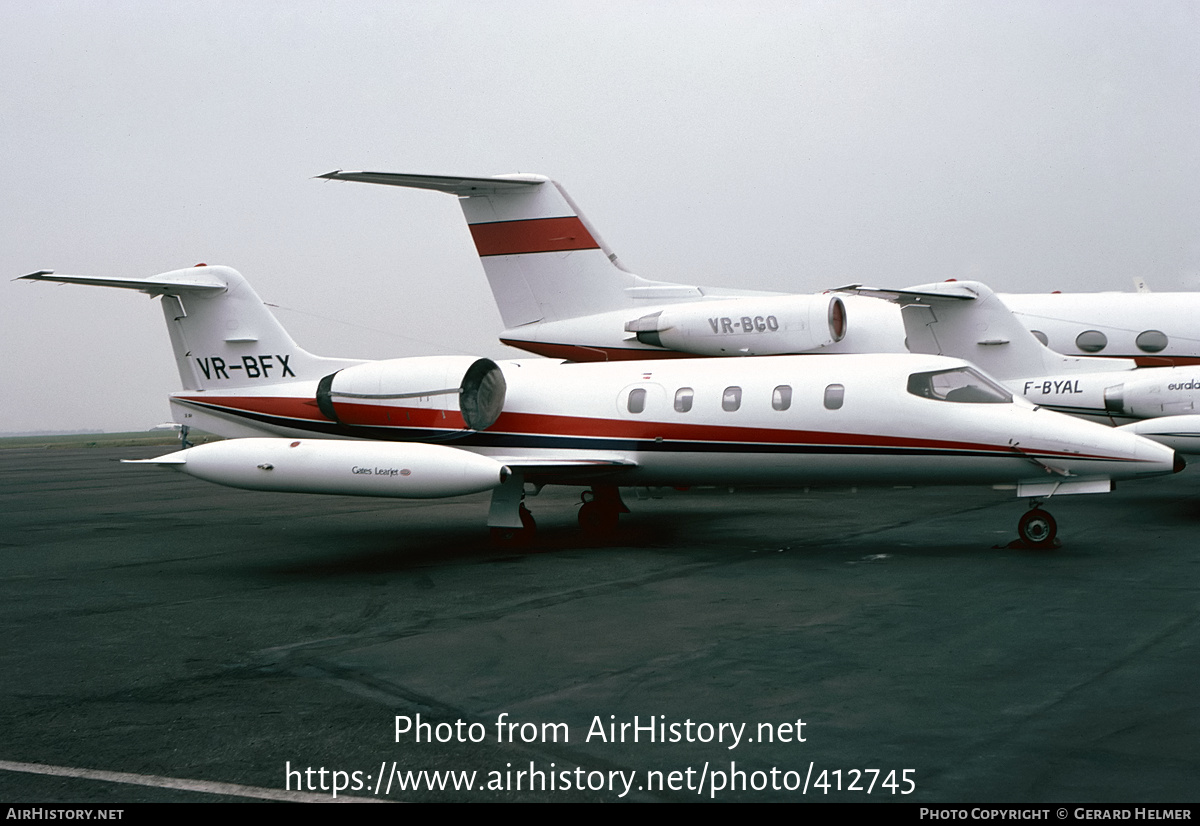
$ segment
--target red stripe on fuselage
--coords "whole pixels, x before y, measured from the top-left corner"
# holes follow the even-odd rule
[[[1115,353],[1103,354],[1096,354],[1084,353],[1083,358],[1100,358],[1118,360],[1125,359],[1134,361],[1138,367],[1168,367],[1195,366],[1200,365],[1200,357],[1194,356],[1119,354]]]
[[[466,428],[466,424],[459,410],[401,407],[390,405],[376,405],[335,401],[334,409],[340,423],[353,426],[393,427],[461,430]]]
[[[474,224],[469,227],[480,257],[490,256],[590,249],[598,249],[599,245],[584,226],[579,217],[570,217],[547,218]]]
[[[984,451],[1012,454],[1010,446],[874,434],[798,430],[633,420],[620,420],[506,412],[485,432],[605,438],[653,441],[659,439],[675,442],[845,446]]]
[[[987,452],[1003,455],[1014,455],[1011,446],[888,435],[659,422],[648,420],[624,420],[527,413],[505,412],[485,432],[494,434],[652,441],[659,439],[672,442],[769,444]],[[337,407],[341,421],[347,425],[424,429],[439,431],[466,429],[459,411],[338,402]],[[230,411],[279,416],[328,423],[325,417],[308,415],[315,402],[305,399],[268,397],[176,398]],[[1061,455],[1071,458],[1121,459],[1117,457],[1036,449],[1028,455],[1041,457]]]
[[[404,407],[392,405],[375,405],[336,401],[334,407],[339,423],[354,426],[441,429],[464,429],[466,425],[460,412],[455,410]],[[213,397],[191,397],[177,396],[177,400],[194,403],[211,408],[251,413],[303,421],[326,423],[331,422],[319,410],[315,400],[298,398],[249,396]]]
[[[208,396],[175,396],[174,400],[206,406],[230,409],[286,418],[322,422],[330,422],[319,410],[315,399],[305,398],[265,396],[232,396],[228,397]]]
[[[1136,362],[1139,367],[1162,367],[1177,366],[1175,367],[1200,365],[1200,357],[1176,356],[1129,356]]]
[[[541,342],[502,338],[501,343],[529,352],[548,357],[576,362],[596,362],[686,358],[707,358],[694,354],[670,350],[596,347],[580,345]]]
[[[500,337],[501,343],[519,349],[547,357],[578,362],[590,362],[687,358],[712,358],[716,356],[706,356],[672,350],[619,348],[522,340]],[[1089,358],[1129,359],[1135,361],[1138,367],[1200,366],[1200,357],[1180,356],[1100,356],[1090,355]]]

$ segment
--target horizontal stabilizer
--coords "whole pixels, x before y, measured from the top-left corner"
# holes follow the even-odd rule
[[[98,276],[57,275],[50,271],[40,271],[20,277],[16,280],[31,280],[70,284],[78,284],[138,290],[151,295],[177,295],[185,293],[214,293],[226,290],[228,286],[214,275],[192,275],[181,277],[158,276],[146,279],[126,279]]]
[[[323,179],[353,181],[410,188],[434,190],[461,196],[481,195],[491,192],[520,190],[545,183],[549,179],[540,175],[517,175],[476,178],[404,174],[380,172],[336,170],[316,177]]]

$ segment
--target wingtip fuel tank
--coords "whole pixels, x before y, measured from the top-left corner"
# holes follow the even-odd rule
[[[315,439],[243,438],[203,444],[139,463],[168,466],[209,482],[251,490],[370,496],[419,499],[448,497],[488,491],[502,484],[509,476],[508,468],[491,458],[442,445]]]

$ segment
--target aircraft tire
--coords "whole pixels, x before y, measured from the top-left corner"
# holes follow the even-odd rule
[[[578,521],[581,528],[589,534],[602,535],[609,535],[616,531],[619,523],[619,510],[614,506],[602,501],[593,499],[582,504],[578,514]]]
[[[522,524],[521,528],[511,527],[492,527],[490,533],[492,544],[501,547],[523,547],[531,545],[536,534],[536,522],[531,512],[522,504],[519,510],[519,516]]]
[[[1018,532],[1021,540],[1031,547],[1040,548],[1048,548],[1053,547],[1057,532],[1057,525],[1055,519],[1047,512],[1039,508],[1033,508],[1025,513],[1019,521]]]

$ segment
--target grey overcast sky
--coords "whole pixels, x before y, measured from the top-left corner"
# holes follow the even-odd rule
[[[143,277],[203,261],[231,265],[246,275],[303,347],[326,356],[385,357],[438,353],[516,354],[495,343],[501,324],[454,198],[437,193],[311,180],[335,168],[442,174],[544,173],[561,181],[629,268],[656,279],[811,292],[853,280],[894,286],[971,276],[1004,291],[1128,290],[1137,275],[1159,290],[1200,288],[1200,3],[1171,1],[727,2],[162,2],[0,0],[0,273],[12,277],[43,268],[78,274]],[[170,417],[165,395],[179,386],[160,309],[141,294],[96,288],[0,282],[0,431],[147,428]]]

